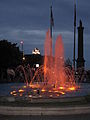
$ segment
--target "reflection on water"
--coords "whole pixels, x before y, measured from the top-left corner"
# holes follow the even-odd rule
[[[5,84],[0,84],[0,96],[10,96],[10,93],[12,90],[22,88],[20,87],[27,85],[24,83],[9,83]],[[74,96],[81,96],[85,95],[90,94],[90,84],[86,83],[81,83],[80,86],[81,86],[79,90],[72,92],[66,94],[65,97]]]

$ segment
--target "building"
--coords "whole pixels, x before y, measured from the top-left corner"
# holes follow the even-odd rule
[[[38,48],[34,48],[36,49],[32,50],[32,54],[36,54],[40,55],[40,50]]]

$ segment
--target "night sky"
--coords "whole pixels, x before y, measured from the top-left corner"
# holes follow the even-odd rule
[[[13,43],[17,43],[17,44],[21,49],[20,42],[22,39],[24,42],[24,52],[27,54],[31,54],[32,50],[36,47],[40,49],[42,56],[44,53],[44,42],[47,29],[48,30],[50,23],[50,6],[52,2],[53,10],[54,23],[53,34],[53,46],[54,46],[56,38],[58,34],[61,34],[63,39],[65,51],[65,58],[67,58],[69,57],[72,61],[73,57],[73,34],[74,12],[74,0],[0,0],[0,39],[7,39]],[[90,54],[89,56],[90,48],[90,0],[76,0],[77,8],[77,28],[79,24],[79,20],[81,19],[84,27],[84,54],[86,62],[86,67],[87,69],[90,68]]]

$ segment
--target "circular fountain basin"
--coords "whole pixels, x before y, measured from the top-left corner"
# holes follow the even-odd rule
[[[73,91],[65,91],[65,93],[62,89],[61,91],[53,90],[48,86],[47,89],[35,88],[27,87],[26,84],[22,83],[9,83],[7,84],[0,84],[0,96],[13,97],[11,96],[16,97],[22,97],[37,98],[60,98],[65,97],[63,98],[68,97],[74,97],[81,96],[90,95],[90,84],[86,83],[82,83],[78,85],[81,87]]]

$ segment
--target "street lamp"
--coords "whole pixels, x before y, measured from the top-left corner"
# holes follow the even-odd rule
[[[25,59],[23,46],[24,43],[23,40],[19,43],[21,43],[22,55],[22,59],[24,62]]]
[[[21,49],[23,53],[23,44],[24,44],[23,40],[19,43],[21,44]]]

